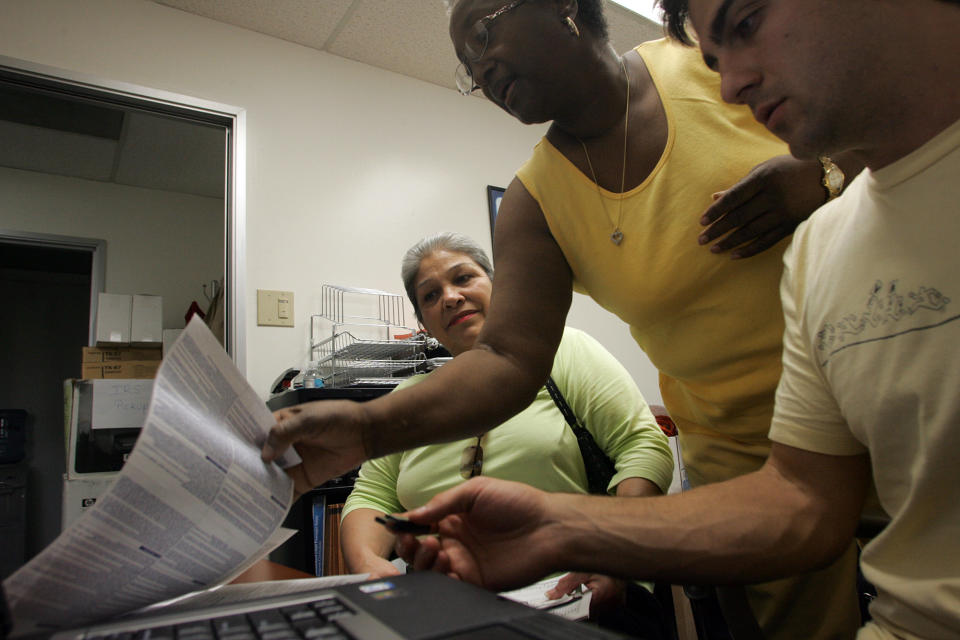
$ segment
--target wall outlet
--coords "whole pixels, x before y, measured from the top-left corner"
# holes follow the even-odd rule
[[[289,291],[261,290],[257,289],[257,310],[258,326],[271,326],[294,327],[294,293]]]

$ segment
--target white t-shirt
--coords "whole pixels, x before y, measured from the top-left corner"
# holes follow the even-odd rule
[[[862,630],[858,638],[955,638],[960,637],[960,125],[958,121],[914,152],[877,172],[864,171],[848,188],[843,196],[821,208],[799,229],[786,256],[781,292],[786,323],[783,368],[770,437],[773,441],[833,456],[870,453],[873,476],[881,503],[892,523],[864,549],[862,560],[865,576],[878,587],[879,596],[870,608],[875,623]]]

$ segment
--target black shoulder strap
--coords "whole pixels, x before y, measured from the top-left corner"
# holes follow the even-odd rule
[[[567,403],[552,377],[548,377],[545,386],[556,405],[563,415],[568,424],[575,430],[583,428],[572,410]]]
[[[580,422],[565,400],[552,378],[548,378],[545,385],[554,402],[563,415],[576,438],[586,472],[589,492],[593,494],[606,495],[609,484],[616,473],[616,465],[596,442],[592,435]]]

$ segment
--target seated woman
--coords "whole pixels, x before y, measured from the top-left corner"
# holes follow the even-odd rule
[[[418,448],[365,462],[344,508],[341,533],[343,552],[349,571],[380,577],[400,572],[389,560],[395,537],[373,519],[378,516],[409,510],[426,503],[432,496],[478,474],[523,482],[546,491],[588,493],[587,475],[576,437],[544,386],[527,409],[493,429],[474,438]],[[630,375],[610,353],[586,333],[567,327],[555,357],[551,376],[574,413],[617,467],[607,491],[622,496],[659,495],[668,488],[674,470],[669,444]],[[422,326],[455,356],[472,348],[485,320],[492,289],[493,266],[481,247],[464,235],[444,232],[420,241],[406,253],[401,268],[405,289]],[[624,584],[599,575],[583,579],[594,592],[592,605],[603,609],[605,601],[623,600]],[[403,381],[399,388],[419,383],[430,373]]]

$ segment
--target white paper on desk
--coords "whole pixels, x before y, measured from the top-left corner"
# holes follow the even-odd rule
[[[292,502],[293,483],[277,464],[266,465],[259,459],[260,446],[273,422],[272,415],[230,360],[204,323],[195,317],[177,340],[159,369],[147,415],[137,443],[120,475],[95,505],[43,551],[3,583],[15,622],[14,633],[71,626],[109,617],[222,582],[251,559],[265,555]],[[286,463],[298,462],[295,452]]]
[[[563,575],[545,579],[517,590],[501,592],[500,596],[534,608],[546,610],[550,613],[572,620],[579,620],[587,618],[589,614],[589,607],[592,596],[592,592],[588,590],[582,590],[573,594],[567,594],[556,599],[547,598],[546,593],[555,587]]]

